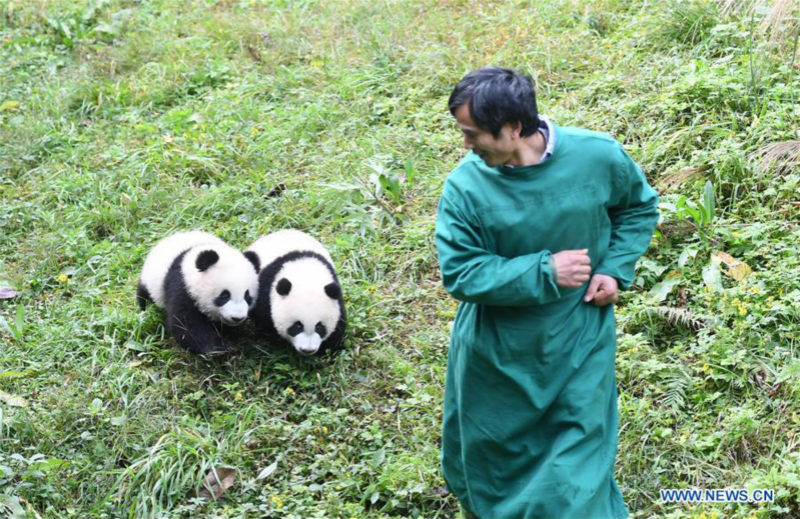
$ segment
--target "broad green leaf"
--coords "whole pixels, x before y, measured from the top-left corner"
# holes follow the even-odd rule
[[[658,303],[663,302],[672,291],[674,287],[682,281],[682,277],[678,273],[674,272],[668,275],[665,279],[659,282],[649,291],[648,296],[651,300]]]
[[[407,158],[404,165],[405,175],[405,180],[409,185],[413,185],[415,178],[415,169],[413,161],[411,158]]]
[[[720,271],[717,264],[713,261],[703,268],[702,273],[702,277],[705,284],[713,289],[713,290],[718,291],[722,290],[722,280]]]
[[[686,247],[681,253],[678,259],[677,263],[679,267],[685,267],[688,262],[690,258],[694,259],[698,253],[698,249],[693,247]]]
[[[10,515],[6,516],[10,519],[25,519],[27,515],[17,496],[9,495],[0,495],[0,512],[5,511]]]
[[[700,208],[702,216],[702,225],[706,226],[712,224],[715,211],[715,197],[712,182],[707,181],[704,188],[703,203]]]

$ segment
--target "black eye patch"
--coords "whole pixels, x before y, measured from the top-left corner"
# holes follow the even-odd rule
[[[214,300],[214,304],[221,307],[227,303],[231,298],[230,292],[226,289],[221,292]]]
[[[320,322],[318,322],[315,327],[315,332],[322,338],[326,337],[325,336],[327,331],[325,326]]]
[[[304,328],[303,324],[299,321],[297,321],[289,327],[287,331],[287,332],[290,337],[294,337],[303,332]]]
[[[276,290],[280,296],[284,296],[288,295],[292,288],[292,284],[289,280],[285,278],[281,278],[278,282],[276,286]]]
[[[252,304],[253,299],[249,292],[249,290],[248,289],[245,293],[244,298],[246,302],[248,305]]]

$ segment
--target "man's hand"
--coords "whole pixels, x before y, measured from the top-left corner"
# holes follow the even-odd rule
[[[551,258],[556,272],[557,284],[559,287],[572,288],[577,288],[583,285],[590,278],[591,270],[591,261],[588,255],[588,249],[582,249],[580,250],[567,250],[552,254]]]
[[[618,299],[618,282],[614,277],[603,274],[593,274],[586,293],[584,297],[584,302],[590,303],[598,307],[602,307],[612,303],[616,303]]]

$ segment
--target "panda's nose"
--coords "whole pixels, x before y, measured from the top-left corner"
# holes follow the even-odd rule
[[[237,324],[239,324],[243,322],[246,318],[246,316],[244,317],[231,317],[231,321],[232,321]]]

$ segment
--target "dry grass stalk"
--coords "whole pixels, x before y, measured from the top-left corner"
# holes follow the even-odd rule
[[[770,1],[748,0],[720,0],[719,2],[722,13],[726,14],[734,12],[738,12],[746,15],[751,15],[758,10],[762,8],[767,8],[767,12],[759,28],[760,34],[769,34],[770,40],[774,42],[782,38],[785,32],[794,28],[797,24],[792,24],[793,16],[800,8],[800,1],[796,0],[774,0]]]
[[[800,141],[794,141],[784,141],[772,143],[761,148],[752,153],[749,158],[758,162],[756,166],[762,173],[774,168],[779,174],[789,173],[800,167]]]
[[[703,168],[699,167],[688,167],[666,175],[658,181],[657,187],[663,191],[668,192],[680,187],[686,183],[686,182],[702,173]]]

